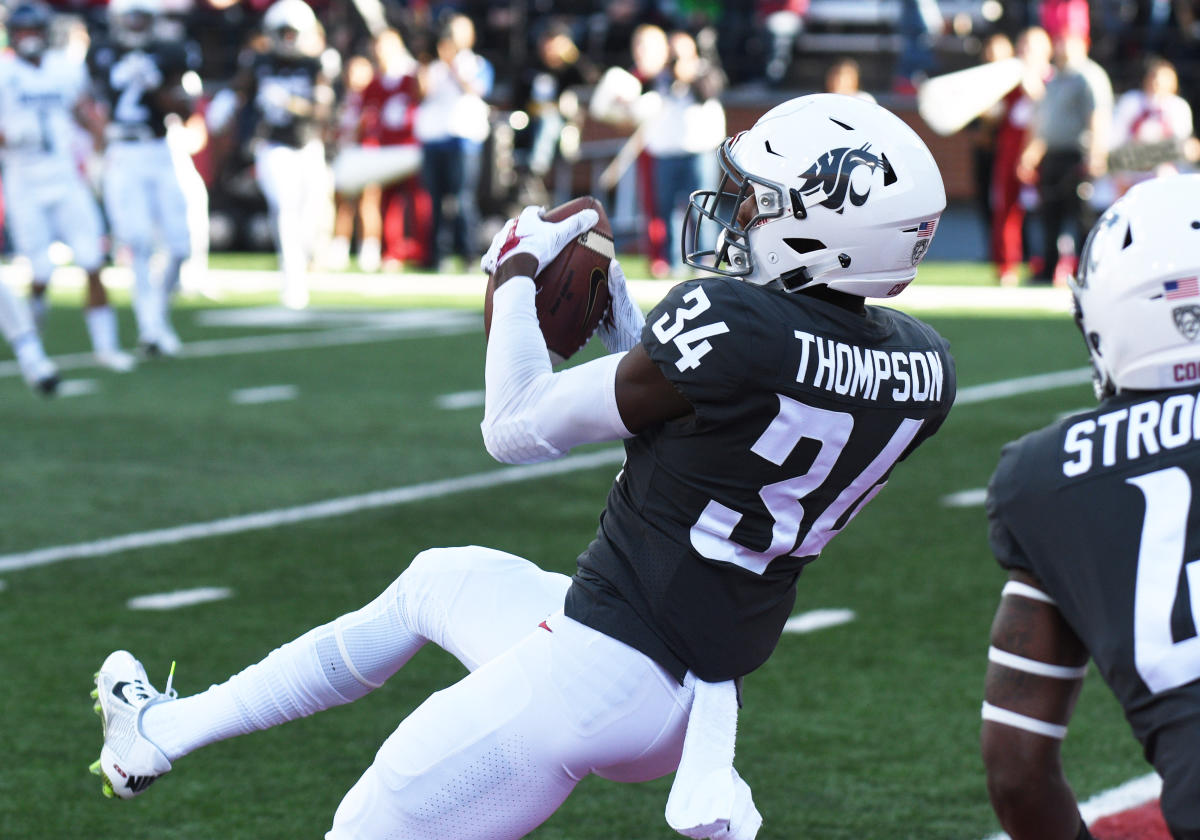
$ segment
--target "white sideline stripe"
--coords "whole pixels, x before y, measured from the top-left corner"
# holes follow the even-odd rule
[[[240,405],[257,404],[293,400],[298,397],[299,389],[296,385],[281,384],[238,389],[230,392],[230,402]]]
[[[1087,675],[1087,665],[1079,666],[1063,666],[1032,659],[1022,656],[991,646],[988,652],[989,661],[1011,669],[1049,678],[1070,680],[1081,679]]]
[[[155,610],[162,611],[176,609],[197,604],[221,600],[231,597],[233,590],[226,587],[201,587],[197,588],[140,596],[132,598],[127,601],[127,607],[136,610]]]
[[[412,338],[466,334],[482,330],[478,317],[468,320],[413,329],[383,328],[355,328],[219,339],[191,342],[184,345],[179,356],[174,359],[201,358],[324,347],[343,346],[389,341]],[[67,370],[97,367],[93,353],[53,355],[52,360],[60,370]],[[15,360],[0,361],[0,378],[20,375],[20,370]]]
[[[788,619],[783,628],[784,633],[806,633],[847,623],[854,620],[856,616],[852,610],[841,608],[833,608],[831,609],[818,609],[795,615]]]
[[[482,389],[445,394],[440,396],[435,400],[438,407],[445,410],[458,410],[482,406],[485,402],[485,393]]]
[[[941,504],[945,507],[953,508],[976,507],[984,504],[986,500],[987,488],[975,488],[949,494],[942,497]]]
[[[1054,389],[1090,382],[1092,377],[1092,368],[1086,367],[1017,378],[962,388],[956,394],[955,405],[973,404],[999,398]]]
[[[625,455],[624,448],[613,448],[539,464],[509,467],[493,471],[322,501],[310,504],[143,532],[138,532],[92,541],[0,556],[0,571],[13,571],[56,563],[68,559],[104,556],[135,549],[186,542],[192,540],[265,529],[319,519],[335,517],[377,508],[393,506],[577,471],[622,462]]]
[[[1119,786],[1097,794],[1080,804],[1080,813],[1086,823],[1091,823],[1102,818],[1143,805],[1161,796],[1162,779],[1154,772],[1134,778]],[[984,840],[1012,840],[1007,833],[1001,832],[987,836]]]

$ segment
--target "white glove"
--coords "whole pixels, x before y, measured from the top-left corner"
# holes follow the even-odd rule
[[[614,258],[610,264],[608,285],[611,299],[608,315],[602,321],[597,331],[599,338],[610,353],[626,351],[641,343],[641,335],[645,322],[644,314],[628,293],[626,278],[618,261]]]
[[[562,251],[569,242],[597,224],[599,216],[595,210],[586,209],[559,222],[552,222],[542,219],[543,207],[527,206],[515,220],[510,220],[495,238],[481,261],[481,268],[490,274],[513,255],[523,253],[532,255],[537,261],[535,276]]]

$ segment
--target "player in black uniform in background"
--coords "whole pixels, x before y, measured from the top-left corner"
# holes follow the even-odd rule
[[[1147,759],[1163,778],[1162,810],[1175,840],[1200,839],[1200,592],[1190,564],[1200,553],[1200,509],[1192,492],[1200,478],[1200,292],[1200,174],[1159,178],[1135,187],[1098,220],[1082,253],[1078,278],[1072,282],[1079,323],[1091,355],[1100,407],[1066,418],[1005,447],[989,488],[990,542],[1000,565],[1010,571],[992,629],[983,712],[982,747],[992,803],[1006,831],[1016,840],[1066,840],[1090,837],[1060,764],[1060,749],[1090,658],[1119,701]]]
[[[600,336],[610,354],[554,373],[534,312],[534,276],[574,237],[597,222],[594,210],[551,224],[532,206],[505,226],[483,259],[495,289],[486,364],[485,445],[502,462],[555,459],[581,443],[625,439],[627,458],[575,577],[546,572],[519,557],[475,546],[424,551],[377,600],[286,645],[225,683],[181,700],[152,689],[138,660],[123,650],[109,655],[97,677],[98,706],[108,733],[97,768],[117,796],[131,797],[197,747],[359,698],[391,676],[427,641],[451,651],[473,673],[421,705],[380,748],[372,765],[342,801],[327,838],[517,838],[546,820],[586,774],[632,783],[676,772],[666,814],[669,825],[690,837],[753,838],[762,824],[747,787],[732,767],[737,679],[767,659],[792,608],[799,573],[884,485],[893,467],[940,427],[955,397],[955,370],[945,340],[916,318],[863,301],[900,293],[914,277],[946,202],[942,180],[929,150],[900,119],[876,105],[851,97],[818,95],[785,102],[722,147],[725,176],[715,191],[695,194],[684,250],[690,263],[713,274],[673,288],[645,319],[629,298],[619,265],[612,268],[613,314]]]
[[[251,107],[255,126],[253,143],[256,180],[267,203],[282,276],[281,301],[290,308],[303,309],[310,301],[306,274],[325,223],[332,215],[332,183],[325,157],[324,140],[333,116],[334,95],[329,80],[338,74],[337,52],[325,49],[324,34],[311,8],[302,0],[277,0],[263,16],[262,29],[266,37],[266,49],[245,54],[242,67],[229,90],[217,95],[209,111],[209,127],[218,132],[232,124],[233,113],[242,107]]]
[[[150,355],[176,355],[181,344],[169,318],[169,300],[179,284],[180,267],[192,252],[186,201],[167,136],[169,121],[189,117],[200,92],[199,55],[194,45],[161,39],[156,35],[159,8],[156,0],[112,0],[108,8],[110,40],[96,42],[89,51],[88,64],[97,96],[103,101],[106,109],[104,187],[105,208],[116,240],[130,249],[135,284],[133,302],[142,350]],[[160,240],[168,251],[163,276],[151,278],[151,260]]]

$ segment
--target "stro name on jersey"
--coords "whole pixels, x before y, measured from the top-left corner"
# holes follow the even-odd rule
[[[803,345],[795,381],[841,395],[873,400],[879,399],[881,388],[892,384],[889,396],[895,402],[940,402],[946,376],[940,355],[931,350],[885,351],[857,346],[821,337],[805,331],[797,330],[793,334]]]
[[[1082,476],[1096,467],[1109,467],[1134,461],[1143,457],[1157,455],[1164,449],[1175,449],[1200,439],[1200,401],[1195,393],[1177,393],[1162,400],[1152,399],[1079,420],[1068,427],[1063,441],[1064,459],[1062,466],[1063,474],[1068,478]]]

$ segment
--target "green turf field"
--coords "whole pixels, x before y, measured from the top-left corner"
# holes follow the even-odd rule
[[[423,547],[474,542],[514,551],[548,568],[567,571],[590,537],[617,463],[294,524],[15,568],[45,549],[501,470],[483,451],[472,394],[483,387],[481,317],[468,305],[430,326],[377,321],[380,316],[426,317],[409,302],[382,301],[370,310],[338,308],[303,324],[257,322],[238,299],[217,305],[187,300],[175,319],[191,355],[118,376],[84,366],[64,368],[66,378],[93,392],[49,401],[34,398],[12,372],[0,378],[0,423],[3,429],[0,625],[4,662],[0,838],[320,839],[339,800],[398,721],[432,691],[461,676],[462,668],[441,651],[425,650],[388,685],[356,704],[199,751],[133,803],[105,800],[87,767],[100,753],[100,727],[88,697],[93,672],[110,650],[126,646],[143,660],[160,689],[173,659],[180,693],[201,691],[309,628],[375,597]],[[1002,443],[1092,401],[1090,386],[1082,385],[958,406],[940,434],[897,471],[890,486],[802,577],[797,611],[847,607],[858,615],[850,624],[783,638],[771,662],[747,679],[737,763],[766,819],[760,838],[977,840],[997,829],[986,800],[977,737],[988,628],[1003,576],[988,554],[982,507],[942,507],[945,494],[984,487]],[[928,315],[953,344],[961,387],[1086,365],[1081,342],[1067,316]],[[549,840],[676,837],[662,818],[670,778],[632,788],[589,778],[534,837]],[[1083,798],[1148,771],[1117,707],[1092,671],[1064,750],[1068,773]],[[78,310],[61,300],[47,321],[47,343],[55,356],[81,353],[87,346]],[[199,587],[228,587],[232,597],[168,611],[133,611],[129,598]],[[235,404],[233,391],[292,385],[291,399]],[[443,408],[438,397],[463,394],[460,408]],[[128,308],[121,308],[124,335],[133,335]]]

